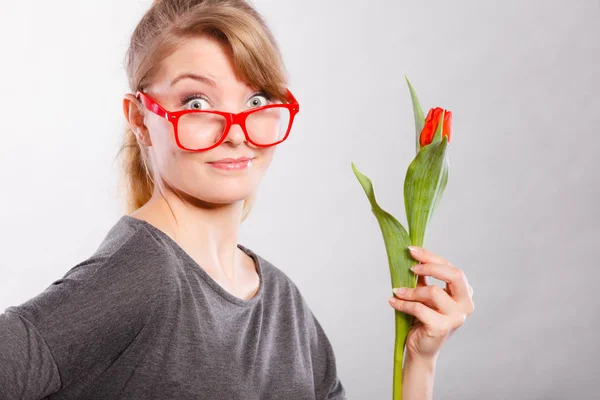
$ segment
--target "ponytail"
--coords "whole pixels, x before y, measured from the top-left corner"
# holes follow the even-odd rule
[[[141,146],[138,142],[134,133],[127,124],[122,144],[118,154],[123,153],[123,157],[121,173],[122,173],[121,179],[122,183],[121,187],[125,186],[125,199],[126,213],[128,214],[136,210],[145,204],[152,196],[154,189],[154,181],[151,171],[148,166],[147,154],[142,152]]]

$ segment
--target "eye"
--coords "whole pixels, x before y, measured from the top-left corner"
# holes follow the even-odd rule
[[[271,97],[267,94],[263,92],[255,94],[248,102],[250,108],[251,107],[254,108],[264,106],[270,103]]]
[[[207,98],[201,95],[193,95],[189,96],[183,100],[181,105],[187,109],[196,110],[205,110],[210,108],[210,103]]]

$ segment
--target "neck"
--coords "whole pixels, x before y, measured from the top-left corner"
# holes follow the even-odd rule
[[[241,271],[242,259],[237,243],[243,208],[243,201],[227,204],[213,204],[202,202],[195,198],[169,191],[155,191],[151,199],[142,207],[134,212],[131,216],[146,220],[169,236],[204,268],[212,270],[220,270],[233,282],[237,281]]]

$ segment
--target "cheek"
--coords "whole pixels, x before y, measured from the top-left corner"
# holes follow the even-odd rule
[[[149,148],[153,163],[156,167],[161,175],[166,176],[172,176],[174,170],[186,168],[183,165],[179,166],[182,162],[182,151],[177,145],[174,138],[172,124],[165,120],[158,120],[148,121],[147,125],[149,130],[152,144]]]
[[[257,169],[259,169],[264,173],[271,163],[274,155],[275,149],[274,147],[270,147],[272,148],[263,149],[259,151],[256,151],[257,158],[258,162],[257,165]]]
[[[164,119],[157,116],[153,116],[147,120],[146,124],[150,133],[150,137],[152,142],[152,146],[159,148],[167,148],[171,147],[176,146],[174,138],[173,128],[172,124],[168,121]]]

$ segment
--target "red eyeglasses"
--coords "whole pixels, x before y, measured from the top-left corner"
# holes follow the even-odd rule
[[[288,88],[287,93],[288,103],[269,104],[244,111],[236,114],[227,112],[212,110],[193,110],[167,111],[153,99],[141,91],[136,92],[136,97],[141,100],[145,107],[152,112],[170,121],[174,128],[174,134],[177,145],[184,150],[197,152],[209,150],[220,145],[225,139],[232,125],[236,124],[240,125],[248,142],[258,147],[268,147],[276,145],[286,140],[289,134],[295,117],[299,110],[299,104]]]

